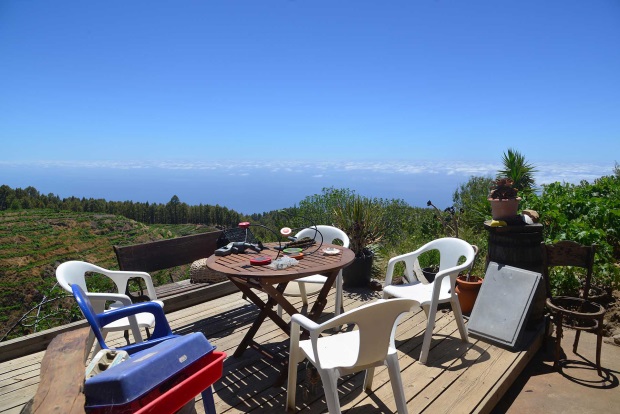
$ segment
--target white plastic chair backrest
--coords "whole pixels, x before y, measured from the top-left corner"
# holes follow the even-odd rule
[[[469,267],[473,262],[475,255],[475,251],[471,244],[461,239],[455,238],[441,238],[430,242],[426,245],[431,249],[435,249],[439,250],[440,256],[439,271],[434,280],[441,280],[442,285],[441,289],[453,289],[455,285],[458,274]],[[458,262],[463,256],[465,259],[459,266]],[[440,278],[445,274],[449,274],[450,277]]]
[[[440,238],[429,242],[413,252],[408,253],[392,258],[388,263],[388,274],[394,270],[394,264],[399,261],[403,261],[406,267],[405,271],[407,276],[411,282],[416,278],[413,271],[415,262],[421,254],[433,250],[438,250],[440,254],[439,272],[437,274],[435,280],[441,280],[441,276],[449,272],[452,273],[456,272],[454,276],[455,280],[458,273],[471,266],[475,256],[475,251],[472,245],[462,239],[454,238]],[[458,262],[461,257],[465,257],[464,263],[457,266]]]
[[[321,351],[317,345],[321,332],[344,325],[353,324],[357,325],[359,336],[359,346],[357,360],[346,368],[357,366],[361,367],[373,364],[386,358],[389,346],[394,347],[394,339],[396,328],[396,321],[401,314],[409,312],[416,303],[414,300],[397,298],[388,300],[382,299],[346,312],[325,322],[310,332],[310,338],[312,342],[315,360],[320,368],[321,364]],[[354,352],[357,350],[342,350],[342,352]]]
[[[85,292],[89,292],[86,284],[86,278],[85,276],[87,272],[95,272],[100,273],[100,268],[90,263],[79,261],[69,261],[60,264],[56,270],[56,277],[61,286],[68,292],[72,292],[71,285],[76,284],[80,286]]]
[[[350,244],[349,238],[344,231],[335,227],[331,226],[323,225],[319,225],[313,226],[301,230],[294,236],[300,239],[306,237],[312,238],[319,242],[333,244],[333,241],[338,240],[342,241],[344,247],[348,248]]]
[[[55,273],[58,281],[62,288],[69,292],[72,292],[71,284],[78,284],[85,292],[89,292],[86,283],[86,273],[91,272],[105,275],[113,281],[118,291],[113,293],[125,294],[126,284],[126,278],[122,278],[116,277],[108,270],[87,262],[79,261],[68,261],[59,265]],[[98,301],[92,301],[97,312],[101,312],[103,311]]]
[[[468,268],[473,262],[475,255],[475,251],[471,244],[461,239],[455,238],[440,238],[432,241],[426,244],[413,253],[417,253],[408,259],[412,262],[407,264],[407,269],[413,269],[413,261],[422,253],[432,250],[438,250],[440,255],[439,271],[435,277],[435,281],[441,281],[441,290],[450,289],[456,284],[456,278],[460,272]],[[461,257],[466,258],[459,266],[458,262]],[[449,275],[449,277],[444,277],[444,275]]]

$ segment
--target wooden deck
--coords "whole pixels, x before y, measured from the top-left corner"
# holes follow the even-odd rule
[[[473,338],[467,343],[461,342],[451,311],[439,311],[427,366],[421,365],[418,360],[425,323],[424,313],[420,312],[401,321],[397,333],[397,345],[400,352],[400,366],[410,413],[489,413],[541,345],[542,331],[528,332],[530,337],[527,348],[519,352],[509,351]],[[217,413],[242,413],[285,412],[286,388],[273,386],[280,373],[281,367],[265,359],[255,350],[249,348],[240,359],[231,356],[258,313],[256,307],[242,298],[240,292],[179,311],[166,314],[175,333],[203,332],[216,348],[229,354],[224,366],[224,375],[214,386]],[[0,363],[0,413],[19,413],[28,400],[34,396],[39,380],[40,365],[44,351]],[[376,369],[372,393],[362,392],[363,372],[340,379],[339,388],[341,405],[344,412],[359,414],[366,413],[392,413],[396,410],[386,368]],[[326,411],[322,388],[308,391],[304,363],[299,365],[297,404],[298,412],[319,413]],[[288,338],[272,322],[265,322],[256,336],[256,340],[283,356],[287,356]],[[345,292],[345,310],[380,297],[380,293],[367,291]],[[196,412],[205,413],[199,395],[196,400]],[[121,345],[123,341],[120,335],[110,337],[110,342]],[[334,294],[332,289],[326,309],[333,309]],[[300,307],[301,302],[293,303]]]

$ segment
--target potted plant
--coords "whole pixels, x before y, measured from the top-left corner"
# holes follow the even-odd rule
[[[493,220],[509,220],[514,219],[517,215],[519,204],[521,198],[517,196],[518,190],[513,187],[514,181],[511,179],[506,177],[502,177],[496,179],[491,189],[488,199],[491,205],[491,212]]]
[[[475,252],[474,260],[465,275],[459,275],[457,278],[455,291],[458,297],[460,306],[463,313],[467,314],[471,313],[479,292],[483,280],[484,279],[478,276],[471,275],[472,270],[474,267],[475,260],[478,254],[479,248],[475,245],[473,245]]]
[[[334,215],[335,225],[348,235],[350,243],[349,247],[356,255],[354,262],[343,270],[343,284],[348,287],[367,287],[371,280],[374,254],[370,247],[382,239],[385,228],[383,212],[380,205],[371,199],[357,195],[352,195],[339,201],[334,208]]]
[[[439,271],[439,267],[436,263],[432,265],[424,267],[421,269],[425,279],[430,283],[434,281],[436,275]]]

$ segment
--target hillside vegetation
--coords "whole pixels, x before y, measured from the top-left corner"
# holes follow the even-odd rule
[[[429,199],[427,208],[411,207],[403,201],[363,197],[348,189],[325,188],[320,194],[311,195],[300,201],[296,207],[243,217],[223,207],[187,206],[175,196],[167,205],[152,205],[128,202],[111,202],[41,195],[32,186],[24,190],[0,186],[0,320],[0,338],[26,312],[45,299],[64,293],[58,289],[50,292],[56,281],[54,271],[58,264],[68,260],[82,260],[113,269],[118,268],[112,245],[127,245],[212,230],[208,225],[189,223],[202,222],[222,228],[235,227],[241,220],[263,225],[252,227],[254,233],[261,242],[277,238],[277,230],[285,226],[297,228],[315,224],[334,224],[344,229],[361,246],[374,253],[374,276],[382,280],[389,258],[415,250],[427,242],[440,237],[459,237],[481,248],[471,274],[484,276],[488,238],[483,223],[490,218],[490,206],[487,199],[493,178],[472,176],[453,193],[453,206],[437,208]],[[532,209],[539,213],[545,243],[553,243],[562,240],[572,240],[585,245],[597,244],[593,284],[610,293],[620,285],[620,168],[617,164],[612,175],[600,177],[592,182],[583,181],[579,184],[553,183],[538,189],[519,188],[520,209]],[[582,275],[569,269],[553,273],[550,282],[553,295],[578,295],[582,284]],[[68,300],[42,310],[49,318],[35,328],[40,330],[81,317],[72,302]],[[531,166],[509,152],[505,158],[506,171],[515,171],[513,181],[518,182],[534,171]],[[167,283],[170,279],[179,280],[187,277],[187,266],[169,271],[157,272],[152,275],[156,284]],[[419,259],[422,267],[434,264],[438,258],[430,254]],[[36,330],[33,326],[11,333],[13,338]],[[101,280],[94,291],[107,291]],[[360,214],[356,215],[347,206],[358,206]],[[159,213],[152,216],[146,213],[151,210]],[[160,224],[151,224],[152,219],[159,220]]]
[[[113,269],[118,268],[112,245],[126,245],[175,237],[189,234],[212,231],[212,227],[191,224],[179,225],[147,225],[116,215],[92,213],[31,209],[14,211],[0,211],[0,338],[27,311],[42,301],[50,292],[56,281],[54,270],[60,263],[70,260],[82,260]],[[169,275],[161,273],[152,275],[157,283],[169,281]],[[177,269],[178,274],[174,275],[175,280],[186,278],[185,269]],[[54,320],[48,320],[36,330],[44,329],[47,324],[54,324]],[[63,313],[62,318],[78,316]],[[27,332],[14,332],[18,337]]]

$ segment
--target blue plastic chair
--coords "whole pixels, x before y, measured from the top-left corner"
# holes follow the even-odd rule
[[[134,353],[151,347],[166,340],[180,336],[172,333],[169,325],[162,308],[158,303],[150,302],[139,303],[97,314],[83,289],[78,284],[71,284],[73,294],[82,313],[89,323],[94,334],[99,344],[102,349],[112,349],[106,345],[102,331],[102,327],[114,321],[133,315],[144,312],[151,313],[155,318],[155,326],[150,338],[142,342],[132,344],[114,349],[126,351],[130,355]]]

